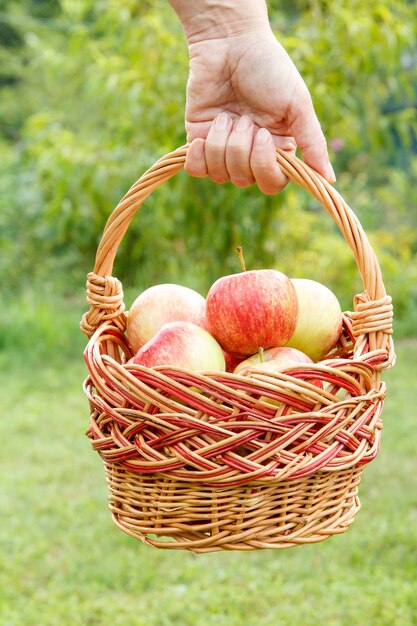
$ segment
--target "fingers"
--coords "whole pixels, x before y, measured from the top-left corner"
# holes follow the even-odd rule
[[[288,179],[282,172],[276,160],[276,147],[295,152],[296,145],[292,137],[272,137],[271,133],[265,128],[258,129],[255,133],[255,126],[249,116],[244,115],[233,121],[227,113],[220,113],[214,120],[206,139],[199,138],[192,141],[189,146],[184,168],[190,175],[198,177],[209,177],[217,183],[224,183],[230,180],[235,186],[246,187],[256,182],[260,190],[266,194],[276,194],[286,186]]]
[[[234,121],[225,111],[218,115],[211,126],[206,139],[199,138],[192,141],[189,146],[184,168],[190,175],[202,178],[207,176],[217,183],[231,182],[238,187],[246,187],[256,182],[260,190],[266,194],[276,194],[286,186],[288,180],[277,163],[276,154],[276,147],[295,153],[296,145],[300,147],[304,161],[320,173],[332,184],[336,179],[329,158],[325,139],[313,107],[309,93],[306,93],[310,99],[308,107],[306,101],[302,106],[296,104],[297,113],[291,127],[295,137],[274,136],[265,128],[257,129],[249,116],[243,115]]]
[[[221,112],[215,119],[206,138],[205,147],[205,155],[209,177],[215,182],[220,183],[226,183],[230,178],[226,164],[226,151],[228,139],[233,126],[232,120],[227,113]]]
[[[207,136],[205,144],[205,156],[208,175],[214,182],[223,183],[230,181],[237,186],[244,187],[251,185],[255,180],[250,167],[250,156],[252,148],[254,129],[254,125],[249,116],[243,115],[233,122],[229,115],[225,113],[220,113],[215,120]]]
[[[304,161],[313,168],[325,177],[330,183],[334,183],[336,179],[328,154],[326,141],[318,119],[315,112],[310,94],[306,88],[293,99],[292,122],[291,129],[295,140],[300,149]]]
[[[254,140],[250,161],[250,166],[259,188],[264,194],[275,194],[282,190],[286,185],[288,181],[287,177],[283,174],[276,160],[276,148],[272,136],[266,128],[260,128],[257,133]],[[279,147],[285,148],[284,145]]]
[[[250,167],[250,156],[252,147],[254,131],[254,125],[250,117],[244,115],[233,122],[232,118],[226,113],[222,112],[215,119],[205,139],[194,139],[190,144],[184,168],[189,174],[199,177],[209,176],[212,180],[218,183],[224,183],[230,181],[237,186],[244,187],[251,185],[255,180]]]
[[[208,175],[205,153],[205,139],[197,138],[192,141],[189,146],[184,166],[185,171],[192,176],[202,178]]]
[[[249,116],[243,115],[236,122],[228,138],[226,149],[226,166],[231,182],[239,187],[246,187],[254,183],[255,179],[251,169],[250,161],[253,142],[254,128],[254,124]]]

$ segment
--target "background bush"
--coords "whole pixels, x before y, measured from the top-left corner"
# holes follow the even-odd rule
[[[179,22],[166,1],[108,0],[4,0],[0,20],[0,186],[1,292],[16,295],[40,288],[41,293],[83,294],[84,274],[92,268],[96,249],[107,215],[138,176],[163,154],[184,143],[183,115],[187,72],[187,49]],[[416,109],[417,95],[416,4],[399,1],[314,0],[274,1],[269,2],[270,19],[276,35],[286,47],[309,86],[328,142],[337,177],[336,186],[358,215],[376,249],[388,291],[394,298],[398,332],[413,333],[417,322],[417,136]],[[194,286],[204,292],[218,275],[239,270],[234,248],[243,244],[248,267],[274,266],[292,275],[315,277],[333,288],[346,308],[351,308],[352,295],[362,289],[351,253],[331,221],[314,199],[293,184],[275,198],[261,196],[256,187],[242,190],[180,175],[153,193],[130,228],[118,255],[115,272],[134,293],[152,283],[172,281]]]

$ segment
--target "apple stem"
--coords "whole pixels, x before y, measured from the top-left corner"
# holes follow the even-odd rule
[[[260,362],[263,363],[264,361],[264,351],[263,347],[259,347],[258,351],[260,359]]]
[[[244,272],[246,271],[246,267],[243,254],[243,250],[242,246],[238,246],[236,249],[238,254],[241,266],[242,272]]]

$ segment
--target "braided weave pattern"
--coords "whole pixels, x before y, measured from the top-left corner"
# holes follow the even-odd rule
[[[131,355],[126,338],[115,326],[107,325],[98,328],[84,353],[90,374],[84,388],[91,406],[91,417],[88,435],[105,463],[111,495],[111,509],[119,525],[147,541],[149,533],[179,538],[179,545],[191,549],[226,549],[216,540],[227,536],[229,550],[235,541],[243,550],[242,526],[249,523],[244,514],[249,493],[268,493],[278,503],[262,505],[272,509],[263,521],[270,534],[273,519],[274,532],[260,540],[257,529],[244,533],[252,547],[281,547],[295,541],[295,537],[288,538],[288,530],[297,528],[297,543],[309,540],[326,519],[333,528],[332,533],[339,532],[358,506],[356,491],[352,492],[352,479],[356,489],[363,466],[375,458],[379,448],[384,387],[373,389],[372,367],[364,361],[336,358],[279,374],[256,372],[243,376],[218,372],[199,374],[173,368],[148,368],[132,364],[120,364],[103,352],[103,346],[112,342],[126,361]],[[308,516],[300,504],[289,520],[285,510],[277,515],[276,506],[281,509],[283,493],[305,500],[305,486],[317,496],[307,498]],[[187,503],[191,497],[196,512],[192,519],[199,528],[187,529],[188,540],[184,540],[184,505],[177,507],[178,489]],[[230,532],[226,532],[220,521],[210,527],[214,493],[219,495]],[[334,511],[334,493],[339,490],[346,494],[339,511],[341,527]],[[131,485],[127,502],[121,486],[126,481]],[[151,507],[152,481],[159,486]],[[239,491],[243,494],[244,503],[236,507]],[[178,547],[177,543],[164,541],[162,547]],[[161,498],[165,501],[166,515],[160,509]],[[314,523],[310,518],[314,501]],[[256,514],[250,507],[249,520]]]

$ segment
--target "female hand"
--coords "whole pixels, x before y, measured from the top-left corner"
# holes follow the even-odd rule
[[[209,176],[214,182],[223,183],[229,181],[242,188],[256,182],[263,193],[272,194],[281,190],[288,181],[276,162],[275,146],[294,153],[298,146],[305,162],[319,172],[332,183],[335,179],[327,150],[326,141],[315,113],[310,93],[291,59],[272,33],[267,18],[266,9],[262,0],[247,2],[243,0],[220,2],[216,12],[213,8],[205,10],[206,0],[191,3],[195,12],[190,16],[182,0],[170,0],[182,20],[189,44],[190,70],[186,98],[185,125],[190,145],[185,166],[186,172],[199,177]]]

